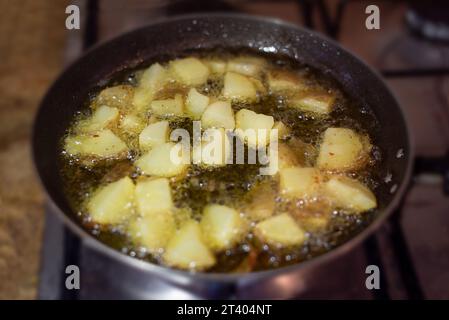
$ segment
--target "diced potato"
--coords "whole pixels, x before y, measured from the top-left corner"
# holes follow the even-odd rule
[[[312,214],[308,214],[310,215],[306,215],[299,218],[299,222],[302,228],[303,227],[306,231],[313,232],[319,232],[325,230],[326,228],[329,224],[330,220],[330,216],[325,214],[316,215]]]
[[[155,93],[160,90],[167,81],[169,79],[167,70],[163,66],[158,63],[155,63],[145,70],[140,78],[139,86],[148,89],[153,93]]]
[[[199,224],[196,221],[190,220],[181,227],[170,240],[163,255],[163,260],[166,265],[186,269],[201,270],[206,269],[212,266],[216,263],[216,259],[204,241]]]
[[[174,99],[154,100],[151,102],[151,109],[154,114],[162,116],[182,116],[184,113],[184,104],[182,96],[180,94],[176,94]]]
[[[232,151],[230,141],[226,133],[225,129],[221,128],[210,128],[205,131],[202,136],[201,148],[194,148],[193,151],[192,158],[194,163],[209,166],[221,166],[226,164],[226,160],[230,158]]]
[[[306,87],[304,80],[298,75],[286,70],[282,70],[280,71],[271,71],[268,75],[267,79],[269,88],[271,92],[281,94],[293,94],[305,89]]]
[[[88,132],[97,131],[105,128],[110,125],[115,123],[119,117],[119,112],[117,108],[109,107],[105,105],[102,105],[95,110],[91,117],[80,122],[76,127],[77,131],[84,132]]]
[[[254,83],[245,76],[234,72],[226,72],[224,79],[224,86],[222,94],[225,98],[233,100],[249,101],[249,102],[257,100],[257,94],[256,89]]]
[[[168,211],[163,213],[149,215],[133,219],[128,226],[128,232],[133,242],[138,245],[145,247],[150,253],[160,253],[166,246],[171,237],[176,233],[176,227],[172,212]]]
[[[166,144],[161,144],[154,147],[147,153],[140,157],[135,163],[136,166],[139,167],[143,174],[150,175],[165,177],[170,177],[182,174],[189,167],[185,160],[183,161],[176,161],[179,159],[172,159],[171,156],[172,149],[176,150],[177,146],[175,143],[164,143]],[[188,156],[182,154],[180,156]]]
[[[150,103],[154,96],[166,83],[168,79],[168,73],[166,69],[158,63],[155,63],[145,70],[142,75],[138,86],[134,95],[133,104],[138,111],[143,111],[149,107]]]
[[[276,192],[273,187],[269,184],[263,184],[258,186],[253,190],[249,192],[252,194],[251,200],[244,206],[242,210],[251,221],[255,221],[257,222],[268,218],[272,216],[274,212],[276,204],[275,197],[276,199]]]
[[[203,61],[209,68],[211,72],[212,73],[216,75],[223,75],[226,71],[227,64],[224,60],[216,59],[207,59]]]
[[[95,100],[97,106],[107,105],[108,107],[112,107],[124,111],[132,107],[132,103],[134,96],[134,88],[130,85],[119,85],[103,89],[98,95]]]
[[[157,213],[161,213],[169,212],[173,207],[173,203],[171,189],[167,178],[159,178],[153,179],[141,180],[137,182],[135,193],[135,200],[139,214],[143,216],[149,215]]]
[[[157,145],[159,145],[167,142],[169,137],[169,125],[168,121],[160,121],[148,125],[139,135],[139,146],[141,151],[146,151]]]
[[[332,110],[333,105],[335,100],[334,96],[327,93],[318,93],[314,94],[308,95],[298,98],[293,98],[289,101],[289,105],[295,108],[308,112],[317,113],[315,114],[325,115],[329,114]]]
[[[134,206],[133,204],[135,187],[132,181],[128,176],[99,188],[87,202],[87,210],[93,221],[102,224],[116,224],[124,221],[133,215],[134,211]]]
[[[191,88],[189,92],[188,93],[186,100],[186,111],[192,118],[196,120],[200,119],[204,111],[209,104],[209,97],[206,96],[198,92],[195,88]]]
[[[132,135],[137,135],[140,133],[144,126],[144,122],[141,118],[136,115],[132,114],[128,114],[123,117],[120,121],[120,125],[119,126],[122,131],[127,134]]]
[[[272,128],[274,124],[274,118],[263,114],[259,114],[253,111],[246,109],[240,109],[236,114],[236,128],[241,130],[236,130],[236,134],[247,142],[249,146],[255,148],[259,148],[264,147],[268,144],[270,137],[270,133]],[[250,135],[244,135],[244,131],[248,129],[253,130],[254,134]]]
[[[280,169],[280,188],[282,196],[301,198],[311,197],[315,195],[317,191],[320,184],[320,174],[318,170],[314,168],[309,168],[292,167],[288,168]]]
[[[200,85],[206,82],[209,76],[210,72],[208,67],[197,58],[190,57],[188,58],[181,59],[171,62],[171,68],[176,78],[181,82],[186,85],[193,86]]]
[[[266,64],[266,62],[264,59],[255,57],[243,56],[244,57],[239,57],[229,60],[227,64],[227,71],[235,72],[247,76],[256,77],[260,76]]]
[[[68,154],[73,155],[87,156],[103,158],[120,157],[126,155],[128,148],[125,143],[110,130],[108,128],[103,130],[89,134],[83,134],[74,136],[70,136],[65,139],[65,150]]]
[[[205,207],[203,211],[203,215],[200,224],[204,240],[211,249],[215,251],[220,251],[232,247],[236,244],[243,238],[246,227],[246,223],[237,211],[232,208],[226,206],[213,204]]]
[[[279,215],[271,217],[263,221],[258,223],[255,227],[254,231],[256,236],[263,242],[271,245],[288,247],[291,246],[297,246],[302,245],[306,238],[305,232],[297,225],[295,221],[291,216],[285,213]]]
[[[317,161],[317,164],[320,169],[329,170],[339,170],[344,171],[358,168],[365,163],[369,156],[368,153],[371,147],[367,139],[362,137],[351,129],[343,128],[329,128],[325,131],[323,140],[321,144]]]
[[[368,188],[358,181],[344,176],[335,176],[330,178],[330,180],[325,183],[323,191],[326,196],[337,206],[355,212],[363,212],[377,207],[376,197]]]
[[[212,128],[216,128],[235,129],[235,124],[234,113],[232,109],[230,102],[218,101],[209,105],[205,110],[201,118],[201,125],[203,129]]]
[[[285,139],[289,137],[291,133],[289,128],[281,121],[276,121],[274,124],[273,129],[277,129],[278,131],[278,138],[281,139]]]
[[[270,151],[269,158],[269,165],[271,174],[276,174],[282,169],[297,166],[301,164],[300,157],[285,143],[280,142],[278,145],[277,153],[271,153]],[[277,164],[276,162],[274,157],[277,157]]]

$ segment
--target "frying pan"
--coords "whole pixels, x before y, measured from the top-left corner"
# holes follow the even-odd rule
[[[43,100],[35,120],[33,140],[33,152],[36,168],[52,205],[67,226],[103,260],[96,278],[111,284],[117,281],[124,283],[122,290],[130,292],[137,298],[163,298],[167,297],[198,298],[288,298],[306,289],[314,272],[324,266],[331,266],[334,259],[343,256],[376,230],[395,209],[404,193],[411,174],[413,154],[409,129],[402,110],[381,78],[364,63],[332,41],[308,30],[275,19],[233,14],[210,14],[182,16],[154,23],[126,34],[93,48],[67,68],[51,87]],[[173,57],[191,50],[216,48],[246,49],[282,55],[311,66],[336,79],[346,93],[371,111],[378,124],[371,134],[375,144],[382,150],[381,176],[391,175],[393,188],[381,196],[377,215],[369,226],[345,243],[327,253],[303,263],[277,269],[243,274],[191,273],[170,269],[129,257],[101,243],[81,227],[63,192],[61,177],[58,172],[59,143],[76,112],[80,110],[91,93],[108,83],[118,72],[152,62],[164,57]]]

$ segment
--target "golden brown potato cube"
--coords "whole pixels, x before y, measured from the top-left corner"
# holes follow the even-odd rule
[[[157,214],[153,214],[142,217],[137,217],[130,222],[128,228],[128,233],[135,244],[145,247],[150,253],[160,253],[166,246],[168,242],[176,232],[175,222],[171,210],[166,212]]]
[[[272,93],[292,95],[307,88],[304,79],[298,75],[292,72],[284,70],[275,70],[277,71],[272,71],[268,74],[267,79],[268,84],[269,88]]]
[[[205,207],[203,211],[203,215],[200,224],[203,236],[205,241],[210,248],[215,251],[220,251],[232,247],[240,241],[244,237],[246,229],[246,223],[240,215],[235,209],[226,206],[213,204]]]
[[[255,235],[263,242],[275,246],[286,247],[302,245],[306,238],[305,232],[300,228],[292,217],[286,213],[285,213],[271,217],[257,224],[254,229]]]
[[[164,144],[156,145],[148,152],[139,158],[134,164],[141,170],[143,174],[164,177],[170,177],[182,174],[188,167],[188,159],[182,158],[187,156],[182,153],[182,150],[178,150],[177,144],[173,143],[166,143]]]
[[[109,107],[116,108],[120,110],[125,111],[132,108],[132,103],[134,96],[134,90],[135,90],[132,86],[128,85],[119,85],[103,89],[96,98],[95,102],[97,106],[107,105]]]
[[[318,170],[314,168],[310,168],[290,167],[291,168],[280,169],[280,185],[281,195],[289,197],[302,198],[313,197],[316,193],[320,184],[320,174]]]
[[[298,218],[299,220],[299,224],[307,231],[316,233],[321,232],[325,230],[329,224],[330,220],[330,215],[328,214],[308,214],[302,216]]]
[[[134,211],[134,192],[135,188],[132,180],[128,177],[124,177],[124,178],[101,187],[93,193],[92,197],[87,201],[87,209],[88,213],[92,219],[94,221],[101,224],[116,224],[124,221],[133,215]]]
[[[230,141],[226,133],[225,129],[221,128],[210,128],[205,131],[202,136],[201,148],[193,148],[192,158],[194,163],[207,166],[222,166],[226,164],[227,159],[230,159],[232,152]]]
[[[174,235],[169,241],[166,247],[166,249],[163,255],[163,260],[166,265],[183,269],[202,270],[206,269],[212,266],[216,263],[216,259],[204,241],[199,224],[195,220],[190,220],[183,225]]]
[[[109,129],[105,129],[100,131],[88,134],[84,134],[72,136],[68,136],[65,140],[64,150],[70,155],[85,157],[85,156],[90,157],[105,158],[120,157],[125,156],[128,149],[127,145]]]
[[[192,118],[196,120],[200,119],[203,113],[209,104],[209,97],[202,94],[198,92],[195,88],[191,88],[187,96],[185,106],[186,104],[186,111]]]
[[[137,207],[138,211],[142,216],[149,215],[157,213],[163,213],[171,211],[173,207],[173,203],[171,190],[169,182],[167,178],[159,178],[155,179],[151,179],[139,180],[136,185],[135,194],[135,200]]]
[[[361,136],[352,130],[345,128],[329,128],[325,131],[322,143],[321,143],[317,162],[318,168],[325,170],[338,170],[342,171],[356,169],[362,166],[368,158],[371,147],[367,139]]]
[[[282,169],[296,166],[301,165],[300,156],[295,153],[290,146],[285,143],[281,142],[282,143],[278,143],[277,153],[269,153],[269,163],[270,171],[273,175],[278,173]]]
[[[210,72],[208,67],[197,58],[189,57],[190,58],[179,59],[171,62],[170,66],[173,73],[178,80],[182,83],[189,86],[193,86],[200,85],[206,82],[209,76]]]
[[[342,176],[333,176],[324,185],[324,193],[336,206],[356,213],[366,211],[377,207],[377,203],[375,195],[365,186],[360,182],[354,179]]]
[[[167,117],[174,116],[184,116],[184,104],[182,96],[177,93],[173,99],[155,100],[151,101],[151,108],[152,112],[156,115]]]
[[[266,65],[266,61],[262,58],[246,56],[234,58],[228,61],[227,66],[227,71],[234,72],[247,76],[256,77],[260,76],[263,70]]]
[[[222,101],[218,101],[211,104],[207,107],[202,115],[201,120],[201,125],[203,129],[211,128],[215,128],[234,129],[235,125],[234,113],[231,106],[229,102]]]
[[[326,115],[331,113],[333,105],[335,100],[335,96],[327,93],[316,93],[297,98],[293,98],[289,101],[289,105],[295,108],[299,109],[303,111],[310,112],[322,115]]]
[[[257,94],[255,86],[253,82],[245,76],[234,72],[226,72],[224,79],[224,85],[222,93],[225,98],[232,100],[247,101],[251,102],[257,100]]]
[[[236,134],[240,137],[250,146],[254,148],[258,148],[265,147],[269,143],[270,135],[271,130],[274,124],[274,118],[263,114],[259,114],[251,110],[245,109],[240,109],[236,114],[236,130]],[[244,136],[244,131],[249,129],[252,130],[254,134]]]
[[[168,121],[161,121],[149,124],[139,135],[139,147],[141,151],[146,151],[157,145],[159,145],[168,142],[169,134],[169,125]]]

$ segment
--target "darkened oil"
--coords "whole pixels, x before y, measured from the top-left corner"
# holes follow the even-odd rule
[[[307,81],[310,87],[332,92],[337,96],[334,109],[329,117],[319,117],[286,106],[284,96],[265,95],[256,103],[238,103],[232,105],[235,111],[244,108],[270,115],[286,124],[292,132],[292,139],[298,138],[305,143],[314,147],[319,146],[321,135],[328,127],[335,126],[351,128],[358,132],[369,135],[379,125],[370,110],[348,97],[334,80],[307,66],[300,65],[285,57],[265,55],[261,55],[271,63],[270,68],[280,68],[300,73]],[[319,214],[328,214],[332,217],[329,226],[323,231],[315,233],[310,231],[305,245],[295,249],[280,249],[261,244],[252,234],[248,234],[244,242],[237,247],[225,251],[217,255],[217,263],[209,272],[246,272],[280,267],[304,261],[331,250],[352,237],[372,221],[376,214],[376,210],[372,210],[361,215],[351,215],[339,211],[323,212],[328,209],[318,203],[313,209]],[[83,204],[94,189],[103,184],[114,181],[126,175],[136,179],[139,174],[134,168],[132,162],[139,154],[136,142],[137,137],[123,137],[132,150],[126,159],[104,161],[93,166],[86,166],[77,159],[70,158],[61,152],[61,174],[67,196],[83,227],[99,240],[116,249],[134,257],[158,263],[159,257],[150,255],[140,248],[135,248],[126,236],[125,226],[105,227],[94,224],[83,210]],[[208,169],[192,164],[184,178],[171,181],[176,208],[189,208],[188,214],[197,219],[201,219],[201,210],[208,203],[226,204],[235,207],[243,206],[252,199],[252,190],[266,184],[276,190],[277,183],[270,182],[271,177],[258,175],[259,165],[244,164]],[[376,195],[380,202],[384,198],[380,195],[385,192],[378,169],[381,162],[381,151],[376,145],[376,141],[370,141],[373,145],[371,161],[361,170],[349,174],[366,184]],[[138,69],[119,74],[108,86],[123,84],[135,86],[141,71]],[[294,214],[295,210],[302,209],[306,204],[276,198],[275,212],[288,211]],[[218,96],[224,83],[218,79],[212,78],[198,90],[211,96]],[[212,52],[189,52],[188,55],[196,55],[202,57],[226,58],[242,54],[242,51],[228,51],[220,49]],[[171,97],[176,93],[186,93],[185,89],[175,84],[159,93],[158,98]],[[191,121],[184,118],[171,123],[172,128],[184,128],[192,132]],[[85,108],[75,116],[75,120],[86,117],[91,112]],[[306,162],[312,165],[315,161],[313,153],[306,156]],[[86,105],[95,100],[96,92],[92,92],[92,99]],[[243,49],[244,55],[249,53]]]

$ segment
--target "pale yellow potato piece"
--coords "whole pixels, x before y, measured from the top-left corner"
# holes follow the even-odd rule
[[[159,145],[167,142],[169,137],[169,121],[160,121],[148,125],[139,135],[139,147],[141,151],[146,151],[157,145]]]
[[[209,104],[209,97],[198,92],[195,88],[191,88],[189,91],[187,96],[185,105],[186,109],[186,113],[190,115],[193,119],[197,120],[201,118],[202,114]]]
[[[140,117],[136,115],[132,114],[128,114],[128,115],[123,116],[120,121],[120,125],[119,126],[123,133],[131,135],[136,135],[140,133],[144,126],[144,120]]]
[[[193,86],[200,85],[206,82],[209,76],[210,72],[209,68],[197,58],[190,57],[186,58],[177,60],[171,62],[170,67],[173,73],[178,80],[182,83],[186,85]]]
[[[143,216],[149,215],[157,213],[165,213],[170,211],[173,207],[172,193],[169,182],[167,178],[159,178],[155,179],[139,180],[136,185],[135,194],[135,200],[139,214]]]
[[[232,100],[249,101],[249,102],[257,100],[257,94],[255,86],[253,82],[245,76],[234,72],[226,72],[224,79],[224,85],[222,94],[226,98]]]
[[[131,217],[134,212],[134,193],[135,187],[132,181],[129,177],[124,177],[124,178],[101,187],[93,193],[93,196],[87,201],[87,209],[88,213],[92,219],[94,221],[101,224],[115,224],[120,223]]]
[[[207,60],[203,60],[203,61],[209,68],[212,74],[219,75],[223,75],[226,71],[227,64],[226,61],[218,59],[205,59]]]
[[[276,121],[274,124],[273,129],[279,130],[278,131],[278,138],[281,139],[285,139],[289,137],[291,133],[290,129],[281,121]]]
[[[261,75],[263,69],[266,65],[266,61],[262,58],[246,56],[234,58],[228,61],[227,66],[227,71],[235,72],[246,76],[257,77]]]
[[[163,260],[166,265],[179,268],[186,269],[201,270],[206,269],[212,266],[217,262],[211,250],[207,246],[203,239],[200,226],[196,221],[190,220],[181,227],[170,240],[163,255]]]
[[[269,218],[257,224],[254,230],[256,236],[264,243],[276,246],[282,246],[286,247],[293,246],[297,246],[302,245],[306,238],[304,230],[298,226],[294,219],[286,213],[284,213]]]
[[[137,217],[130,222],[128,228],[128,233],[135,244],[145,247],[150,253],[158,253],[165,249],[168,242],[176,232],[176,227],[172,212],[168,211],[166,212],[157,214],[153,214],[142,217]]]
[[[221,251],[225,249],[233,247],[236,244],[244,237],[247,225],[245,221],[235,209],[222,205],[213,204],[205,207],[203,211],[203,215],[200,224],[204,240],[211,249],[215,251]]]
[[[377,207],[377,203],[375,195],[365,186],[357,180],[342,176],[333,176],[324,185],[323,192],[336,206],[354,212],[363,212]]]
[[[88,156],[93,157],[104,158],[119,157],[125,155],[128,150],[127,145],[109,129],[105,129],[94,133],[70,136],[65,139],[65,151],[71,155]]]
[[[226,164],[227,159],[231,159],[230,158],[232,151],[231,144],[230,140],[226,133],[225,129],[221,128],[210,128],[205,131],[202,136],[201,147],[194,147],[193,149],[192,158],[194,163],[197,164],[209,166],[221,166]]]
[[[97,131],[105,128],[110,125],[116,123],[119,118],[119,112],[117,108],[110,107],[103,105],[96,109],[92,115],[87,119],[81,121],[76,127],[77,131],[84,132],[88,132]]]
[[[315,94],[307,95],[303,97],[299,98],[293,98],[289,101],[289,105],[295,108],[299,109],[303,111],[310,112],[322,115],[326,115],[331,113],[335,98],[334,96],[326,93],[319,94]]]
[[[201,117],[201,125],[203,129],[212,128],[216,128],[235,129],[235,120],[233,111],[230,103],[225,101],[218,101],[209,105],[205,110]]]
[[[167,117],[172,116],[180,116],[184,115],[184,104],[182,96],[177,93],[173,99],[155,100],[151,101],[151,109],[154,114]]]
[[[280,170],[280,190],[282,195],[288,197],[302,198],[313,197],[316,193],[319,187],[320,183],[320,174],[318,169],[312,168],[291,167],[289,168],[285,168]]]
[[[148,152],[135,161],[135,165],[141,170],[143,174],[147,175],[151,175],[163,177],[170,177],[182,174],[188,167],[186,160],[182,161],[176,161],[179,159],[171,159],[171,153],[174,147],[175,148],[173,152],[178,151],[175,143],[164,143],[166,144],[161,144],[154,147]],[[177,153],[182,156],[188,156],[183,154]]]
[[[320,169],[329,170],[338,170],[342,171],[355,169],[361,166],[367,158],[370,147],[369,142],[367,142],[358,134],[351,129],[343,128],[328,128],[324,134],[323,140],[321,144],[317,161],[317,165]]]
[[[138,111],[142,111],[148,108],[152,99],[157,92],[165,85],[169,78],[167,70],[162,66],[158,63],[154,63],[154,64],[144,71],[140,79],[139,84],[135,92],[133,99],[133,104]]]
[[[135,91],[134,87],[130,85],[119,85],[103,89],[96,98],[95,101],[97,106],[108,105],[106,106],[116,108],[122,111],[125,111],[132,108],[132,102],[134,97]]]
[[[268,74],[267,78],[268,86],[271,92],[281,94],[290,94],[288,95],[294,94],[306,88],[304,81],[300,76],[289,71],[283,70],[275,70],[277,71],[272,71]]]
[[[257,148],[265,147],[270,140],[270,132],[274,124],[274,118],[263,114],[259,114],[251,110],[245,109],[240,109],[236,114],[236,128],[241,130],[236,130],[236,134],[247,142],[250,147]],[[245,136],[243,135],[244,131],[249,129],[253,130],[255,134]]]

